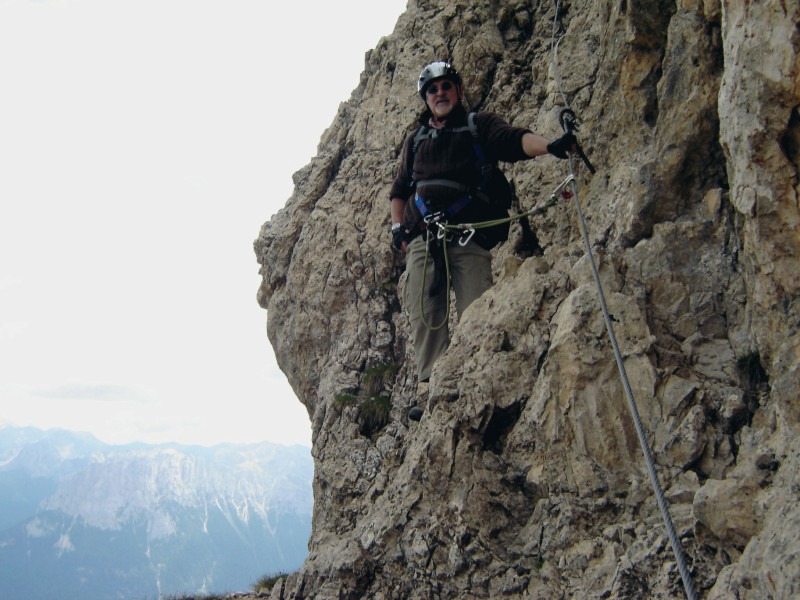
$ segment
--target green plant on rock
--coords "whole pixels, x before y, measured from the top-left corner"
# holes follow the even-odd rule
[[[391,406],[391,402],[389,396],[380,395],[368,397],[362,400],[359,405],[360,429],[363,435],[370,437],[375,433],[381,429],[388,423]]]
[[[335,405],[340,411],[344,408],[350,406],[358,406],[357,417],[360,432],[367,437],[372,437],[378,432],[385,427],[389,420],[391,405],[390,397],[384,391],[386,386],[399,369],[399,364],[386,362],[379,364],[366,370],[361,377],[361,387],[356,394],[344,391],[334,396]]]
[[[365,371],[362,377],[362,385],[366,388],[368,395],[375,395],[381,392],[390,379],[399,369],[399,365],[395,363],[381,363]]]
[[[280,572],[278,573],[264,575],[253,584],[252,590],[257,593],[264,589],[271,590],[278,581],[279,580],[288,576],[288,573]]]
[[[162,600],[223,600],[228,597],[228,594],[202,594],[198,595],[182,594],[173,594],[171,595],[162,596]]]
[[[341,409],[348,406],[352,406],[358,403],[358,397],[350,393],[343,392],[335,395],[334,400],[337,408]]]

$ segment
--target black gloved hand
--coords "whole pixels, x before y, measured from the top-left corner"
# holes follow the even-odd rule
[[[402,225],[392,231],[392,247],[399,251],[403,251],[403,242],[408,242],[412,239],[410,235]]]
[[[567,160],[568,156],[567,152],[572,152],[576,151],[577,145],[577,140],[573,133],[567,132],[559,138],[553,140],[547,144],[547,151],[558,158]]]

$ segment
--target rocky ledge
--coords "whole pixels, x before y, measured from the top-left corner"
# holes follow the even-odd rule
[[[403,261],[389,247],[388,193],[403,140],[421,107],[413,85],[422,64],[450,57],[464,74],[470,107],[495,111],[550,138],[559,135],[560,87],[582,121],[579,136],[598,173],[578,172],[581,202],[624,363],[699,597],[711,600],[785,598],[800,595],[800,376],[800,253],[798,179],[800,137],[799,6],[777,0],[750,2],[712,0],[564,1],[557,16],[554,2],[412,0],[393,33],[367,54],[362,80],[320,141],[318,156],[295,176],[295,191],[283,210],[263,226],[255,245],[263,279],[258,296],[268,315],[267,331],[281,367],[312,420],[315,506],[309,558],[272,597],[277,599],[685,598],[622,389],[581,237],[574,199],[513,227],[510,240],[494,251],[495,286],[454,322],[451,348],[437,364],[427,390],[417,390],[405,316],[398,303]],[[521,212],[539,204],[566,175],[565,163],[545,157],[508,168]],[[408,423],[405,412],[423,391],[430,403],[420,424]],[[559,41],[556,78],[550,39],[554,30]]]

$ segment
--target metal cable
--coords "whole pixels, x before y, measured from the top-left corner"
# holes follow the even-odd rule
[[[665,496],[657,476],[655,465],[645,434],[625,369],[623,359],[617,343],[610,315],[606,303],[600,276],[594,261],[586,224],[580,204],[577,182],[575,178],[575,168],[572,153],[568,153],[574,199],[586,252],[594,277],[605,323],[614,353],[631,414],[633,418],[638,438],[644,455],[650,479],[655,491],[657,501],[677,564],[688,600],[696,600],[696,595],[684,552],[674,528]],[[560,0],[556,0],[551,48],[553,48],[553,67],[559,89],[568,107],[561,84],[555,57],[556,47],[555,36]]]
[[[578,194],[577,183],[573,180],[573,191],[584,243],[595,281],[605,323],[614,353],[618,368],[644,457],[657,500],[688,599],[696,600],[696,596],[684,554],[674,527],[664,493],[657,477],[654,462],[634,399],[614,332],[611,318],[606,304],[600,277],[591,252],[591,247],[583,214],[581,208]],[[571,171],[574,175],[574,168],[572,154],[569,159]]]
[[[565,107],[570,108],[568,100],[563,90],[562,82],[560,76],[557,66],[558,46],[561,40],[555,41],[559,10],[560,4],[560,0],[556,0],[555,7],[555,12],[551,37],[551,63],[553,70],[555,80],[563,101]]]

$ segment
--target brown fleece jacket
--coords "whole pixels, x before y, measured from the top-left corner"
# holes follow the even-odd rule
[[[448,179],[469,186],[476,186],[480,181],[479,163],[474,146],[474,140],[470,131],[454,132],[450,131],[467,125],[467,113],[460,104],[449,117],[445,126],[434,139],[425,139],[420,142],[413,160],[413,166],[409,164],[411,151],[416,130],[405,141],[401,155],[397,174],[391,189],[390,198],[398,197],[407,200],[402,224],[410,231],[419,230],[422,218],[413,200],[414,188],[410,168],[413,168],[413,181]],[[522,136],[530,130],[511,126],[496,114],[488,112],[477,112],[476,117],[479,138],[478,142],[487,162],[494,163],[498,161],[513,162],[530,158],[522,151]],[[433,211],[444,209],[464,195],[453,187],[433,186],[424,186],[424,202]],[[467,222],[480,220],[477,203],[460,213],[450,222]],[[427,127],[431,114],[427,110],[420,118],[420,123]]]

